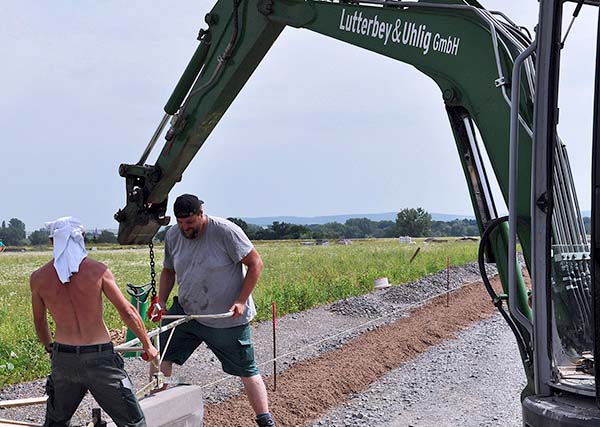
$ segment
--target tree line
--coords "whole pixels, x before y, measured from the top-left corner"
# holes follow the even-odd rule
[[[7,246],[25,246],[32,245],[34,246],[49,245],[49,232],[45,227],[34,231],[27,237],[26,226],[24,222],[16,218],[12,218],[8,222],[2,221],[0,228],[0,242]],[[100,232],[90,232],[86,233],[85,238],[86,243],[117,243],[117,238],[115,234],[107,229]]]
[[[381,221],[374,221],[367,218],[356,218],[348,219],[344,223],[334,222],[323,224],[304,225],[290,224],[283,222],[274,222],[271,226],[262,227],[247,223],[239,218],[227,218],[242,228],[251,240],[318,239],[386,238],[390,238],[402,236],[418,237],[443,236],[469,236],[480,235],[476,220],[472,220],[434,221],[429,213],[421,208],[406,208],[397,213],[396,221],[385,220]]]
[[[476,219],[457,219],[450,221],[435,221],[427,211],[421,208],[407,208],[399,211],[395,221],[386,220],[380,221],[374,221],[367,218],[356,218],[348,219],[344,223],[334,222],[324,224],[302,225],[274,221],[271,225],[266,227],[250,224],[239,218],[232,217],[228,219],[241,227],[251,240],[280,240],[299,239],[304,240],[331,239],[380,238],[390,238],[402,236],[419,237],[447,237],[479,236],[479,230]],[[43,245],[49,244],[47,229],[42,228],[33,232],[27,237],[25,225],[22,221],[16,218],[12,218],[7,222],[3,220],[0,229],[0,240],[7,246]],[[109,230],[103,230],[99,232],[87,232],[86,237],[86,243],[106,243],[117,244],[117,236]],[[170,226],[160,229],[154,240],[163,241],[166,233]],[[584,221],[586,232],[590,233],[590,217],[585,217]]]

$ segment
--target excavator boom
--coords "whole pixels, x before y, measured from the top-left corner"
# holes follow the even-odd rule
[[[436,81],[447,105],[466,108],[476,120],[485,121],[479,127],[498,139],[507,136],[508,128],[498,128],[502,121],[492,117],[498,113],[508,116],[507,104],[503,99],[509,79],[510,66],[517,49],[495,32],[492,15],[473,1],[467,5],[459,1],[448,4],[437,2],[397,2],[369,1],[357,3],[336,3],[321,1],[248,0],[244,1],[220,0],[205,19],[209,27],[199,35],[200,45],[165,108],[166,115],[155,135],[159,135],[170,117],[171,125],[165,136],[166,140],[155,165],[145,165],[145,156],[135,165],[120,165],[120,175],[126,178],[127,205],[115,215],[120,224],[119,239],[121,244],[149,243],[160,226],[168,222],[164,217],[168,194],[265,55],[285,27],[305,28],[413,65]],[[500,164],[507,161],[505,145],[492,142],[488,148],[495,151],[493,168],[500,176],[501,187],[507,192],[506,168]],[[531,103],[524,102],[522,114],[531,117]],[[528,160],[524,149],[523,160]]]

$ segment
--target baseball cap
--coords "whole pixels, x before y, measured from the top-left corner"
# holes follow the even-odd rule
[[[201,207],[204,202],[194,195],[190,194],[183,194],[178,197],[175,201],[174,206],[174,213],[176,218],[185,218],[193,215],[197,215],[200,211]]]

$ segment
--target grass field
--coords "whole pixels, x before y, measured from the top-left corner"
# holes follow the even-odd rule
[[[461,265],[476,259],[477,243],[466,242],[399,244],[396,239],[355,240],[352,245],[302,246],[298,241],[257,242],[256,246],[263,259],[265,267],[254,296],[258,312],[257,320],[270,319],[271,301],[276,301],[279,315],[300,311],[349,296],[364,294],[372,289],[374,278],[386,276],[392,284],[401,284],[445,268],[447,255],[451,257],[451,265]],[[35,336],[30,305],[29,276],[31,272],[52,259],[51,251],[40,252],[0,253],[0,389],[6,385],[44,377],[49,371],[49,360]],[[143,284],[149,281],[148,249],[130,249],[100,248],[90,252],[88,256],[109,265],[123,291],[126,283]],[[108,303],[105,308],[105,318],[109,329],[120,329],[123,325],[115,309]],[[156,248],[157,273],[159,273],[163,255],[161,246]],[[413,262],[408,262],[418,246],[422,249]]]

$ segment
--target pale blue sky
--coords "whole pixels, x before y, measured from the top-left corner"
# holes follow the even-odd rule
[[[193,192],[205,200],[207,213],[223,216],[307,216],[396,211],[404,207],[422,207],[434,213],[473,214],[466,186],[439,91],[433,82],[412,67],[307,31],[288,28],[283,33],[171,193],[171,204],[177,194]],[[196,34],[213,2],[205,0],[169,2],[127,1],[78,2],[57,0],[50,2],[34,1],[0,2],[0,44],[2,93],[0,111],[2,173],[0,219],[21,218],[31,231],[42,226],[43,222],[64,215],[78,216],[88,227],[117,228],[112,214],[125,203],[124,181],[117,172],[119,163],[136,163],[162,115],[162,108],[197,45]],[[591,131],[584,117],[591,109],[594,37],[594,9],[585,8],[567,43],[566,61],[572,62],[564,73],[561,106],[561,135],[568,145],[583,210],[589,208],[589,141]],[[481,2],[491,9],[500,9],[517,22],[531,29],[537,17],[536,0],[490,0]]]

